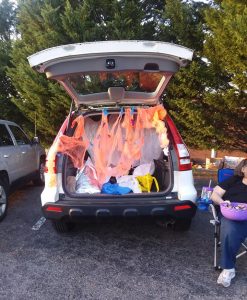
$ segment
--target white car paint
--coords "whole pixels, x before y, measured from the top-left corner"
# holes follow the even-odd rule
[[[64,193],[64,191],[62,187],[62,175],[61,173],[57,173],[56,175],[53,174],[51,175],[47,173],[45,173],[45,187],[41,194],[41,205],[43,206],[47,203],[49,202],[54,203],[59,200],[59,193]],[[56,186],[52,186],[52,187],[48,184],[50,181],[49,177],[51,176],[55,176],[55,179],[57,183]]]
[[[197,196],[197,192],[194,186],[194,182],[193,175],[191,170],[187,170],[189,171],[174,171],[174,184],[172,192],[177,192],[178,194],[178,199],[181,200],[190,200],[194,202],[196,201]]]
[[[36,53],[28,57],[28,60],[31,67],[38,67],[38,71],[43,73],[47,67],[59,62],[77,59],[78,57],[85,58],[89,58],[114,54],[115,55],[134,56],[138,57],[142,56],[151,57],[149,56],[158,57],[166,57],[177,62],[180,66],[184,66],[186,64],[186,60],[192,60],[193,52],[191,49],[170,43],[151,41],[134,41],[136,40],[128,41],[123,40],[121,41],[106,41],[82,43],[65,45],[50,48]]]
[[[14,181],[18,180],[39,170],[40,157],[45,155],[45,150],[38,144],[32,144],[24,132],[16,123],[4,120],[0,120],[0,126],[4,126],[7,130],[9,134],[9,136],[12,141],[13,145],[5,146],[0,144],[0,172],[5,172],[7,175],[10,186]],[[28,143],[24,145],[18,145],[17,141],[14,134],[10,128],[17,128],[27,137]]]

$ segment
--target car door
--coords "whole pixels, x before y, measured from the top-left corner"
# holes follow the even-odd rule
[[[14,141],[8,129],[5,124],[0,124],[0,168],[1,170],[5,170],[8,174],[10,182],[11,183],[16,180],[20,178],[22,175],[23,170],[22,169],[21,156],[21,152],[15,146]]]
[[[37,161],[35,153],[35,148],[27,136],[22,130],[20,127],[13,125],[8,125],[12,133],[15,140],[15,147],[21,155],[20,157],[22,172],[23,176],[29,175],[37,170]]]

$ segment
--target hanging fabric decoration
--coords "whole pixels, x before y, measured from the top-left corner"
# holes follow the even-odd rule
[[[86,151],[89,145],[89,142],[85,133],[84,126],[84,117],[82,116],[78,116],[72,123],[72,128],[76,127],[75,131],[73,136],[71,137],[64,135],[62,135],[59,139],[58,147],[57,151],[68,155],[71,159],[75,168],[81,169],[84,165],[84,159]]]
[[[56,162],[56,156],[58,152],[68,155],[71,159],[75,167],[79,169],[83,168],[84,162],[84,157],[89,144],[88,140],[84,131],[84,120],[83,116],[78,116],[72,123],[72,128],[76,127],[73,137],[66,136],[61,133],[65,131],[64,123],[61,128],[58,135],[50,149],[48,153],[46,168],[47,170],[47,174],[49,178],[47,181],[49,187],[56,186],[56,175],[54,171],[55,166]]]
[[[113,176],[115,177],[120,176],[127,174],[130,166],[127,162],[123,163],[121,160],[121,157],[123,149],[123,132],[121,126],[122,119],[123,113],[123,109],[122,109],[116,121],[113,125],[111,131],[110,129],[110,134],[112,138],[111,144],[112,144],[111,150],[109,153],[109,157],[107,167],[107,171],[108,177]]]
[[[93,149],[94,157],[95,168],[97,173],[98,179],[101,184],[103,180],[104,180],[106,168],[107,168],[108,156],[111,149],[111,137],[108,124],[107,112],[105,109],[102,113],[102,117],[100,125],[96,133],[95,137],[93,141],[94,147]]]
[[[157,105],[157,106],[145,109],[141,109],[142,111],[142,120],[144,124],[143,127],[146,128],[155,128],[156,131],[159,137],[160,144],[161,148],[164,148],[168,146],[169,142],[169,141],[167,137],[167,130],[165,126],[164,120],[166,116],[167,112],[166,111],[162,105]]]
[[[134,113],[134,109],[126,108],[125,113],[124,120],[121,125],[123,132],[123,136],[122,149],[120,153],[120,158],[118,162],[117,170],[118,172],[115,176],[123,176],[128,174],[135,161],[140,159],[144,142],[144,133],[142,129],[142,125],[140,117],[140,113],[138,110],[136,116]]]
[[[102,116],[100,124],[96,132],[95,136],[90,138],[93,155],[92,159],[95,167],[100,185],[106,182],[109,177],[113,176],[117,177],[121,176],[128,175],[130,169],[133,167],[134,163],[140,161],[144,145],[144,130],[154,128],[158,136],[160,147],[163,148],[167,147],[169,143],[167,136],[167,132],[164,121],[166,115],[166,111],[162,105],[158,105],[154,107],[144,108],[126,108],[124,113],[122,108],[116,120],[109,124],[108,117],[108,112],[105,108],[102,112]],[[71,127],[75,129],[74,135],[70,137],[62,134],[65,128],[58,135],[51,148],[48,155],[48,160],[49,164],[47,166],[48,174],[54,174],[55,161],[57,152],[62,152],[70,157],[75,168],[82,169],[84,165],[85,154],[90,145],[85,130],[84,117],[79,115],[72,123]],[[50,178],[50,186],[55,186],[56,174]]]

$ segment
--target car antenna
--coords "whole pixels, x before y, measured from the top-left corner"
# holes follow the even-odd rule
[[[66,130],[67,131],[71,124],[71,118],[73,110],[73,104],[74,100],[72,99],[70,107],[69,116],[67,117],[69,117]]]
[[[37,133],[37,121],[36,116],[36,112],[35,110],[35,114],[34,127],[34,137],[38,136],[36,135]]]

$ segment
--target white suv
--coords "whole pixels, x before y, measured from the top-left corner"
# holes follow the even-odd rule
[[[4,218],[7,212],[8,202],[8,195],[11,187],[18,185],[31,180],[37,185],[44,185],[44,167],[46,154],[44,149],[39,144],[37,139],[32,141],[27,136],[21,128],[16,123],[4,120],[0,120],[0,221]]]
[[[173,44],[150,41],[104,41],[60,46],[44,50],[28,57],[31,67],[42,73],[46,73],[48,78],[58,81],[72,98],[76,107],[65,120],[48,154],[47,165],[47,172],[45,176],[45,187],[41,197],[43,212],[46,218],[51,219],[57,232],[65,232],[72,228],[75,222],[89,218],[122,217],[129,218],[142,216],[168,220],[175,229],[188,230],[196,210],[195,200],[197,195],[194,184],[189,153],[169,114],[158,120],[159,124],[169,140],[169,144],[161,146],[159,142],[158,129],[151,128],[153,123],[145,128],[144,114],[153,110],[165,111],[161,99],[164,89],[174,73],[184,66],[192,59],[193,51],[189,49]],[[148,171],[157,181],[159,188],[152,187],[149,191],[140,190],[140,181],[129,194],[108,193],[104,191],[102,179],[105,174],[105,182],[118,185],[122,180],[121,176],[135,184],[138,177],[134,177],[136,167],[143,170],[147,165],[152,166]],[[129,149],[134,145],[126,143],[128,132],[123,128],[129,113],[133,115],[133,128],[137,126],[138,118],[142,121],[144,145],[140,146],[140,155],[139,160],[134,162],[129,151],[124,162],[122,158],[125,146]],[[124,170],[128,164],[129,170],[121,173],[120,164],[111,162],[104,168],[99,169],[101,163],[112,159],[112,151],[105,150],[105,156],[101,156],[103,149],[112,149],[116,143],[122,144],[123,148],[118,147],[118,157],[115,156],[115,161],[120,161]],[[99,132],[104,126],[103,118],[110,128],[119,128],[118,134],[111,134],[112,140],[106,135],[104,139],[100,136]],[[99,180],[99,184],[93,187],[87,186],[87,173],[83,173],[87,167],[92,179]],[[67,149],[60,147],[62,140],[67,142]],[[122,141],[115,137],[121,134]],[[118,174],[114,173],[115,169],[120,170]],[[110,178],[113,174],[117,177]]]

